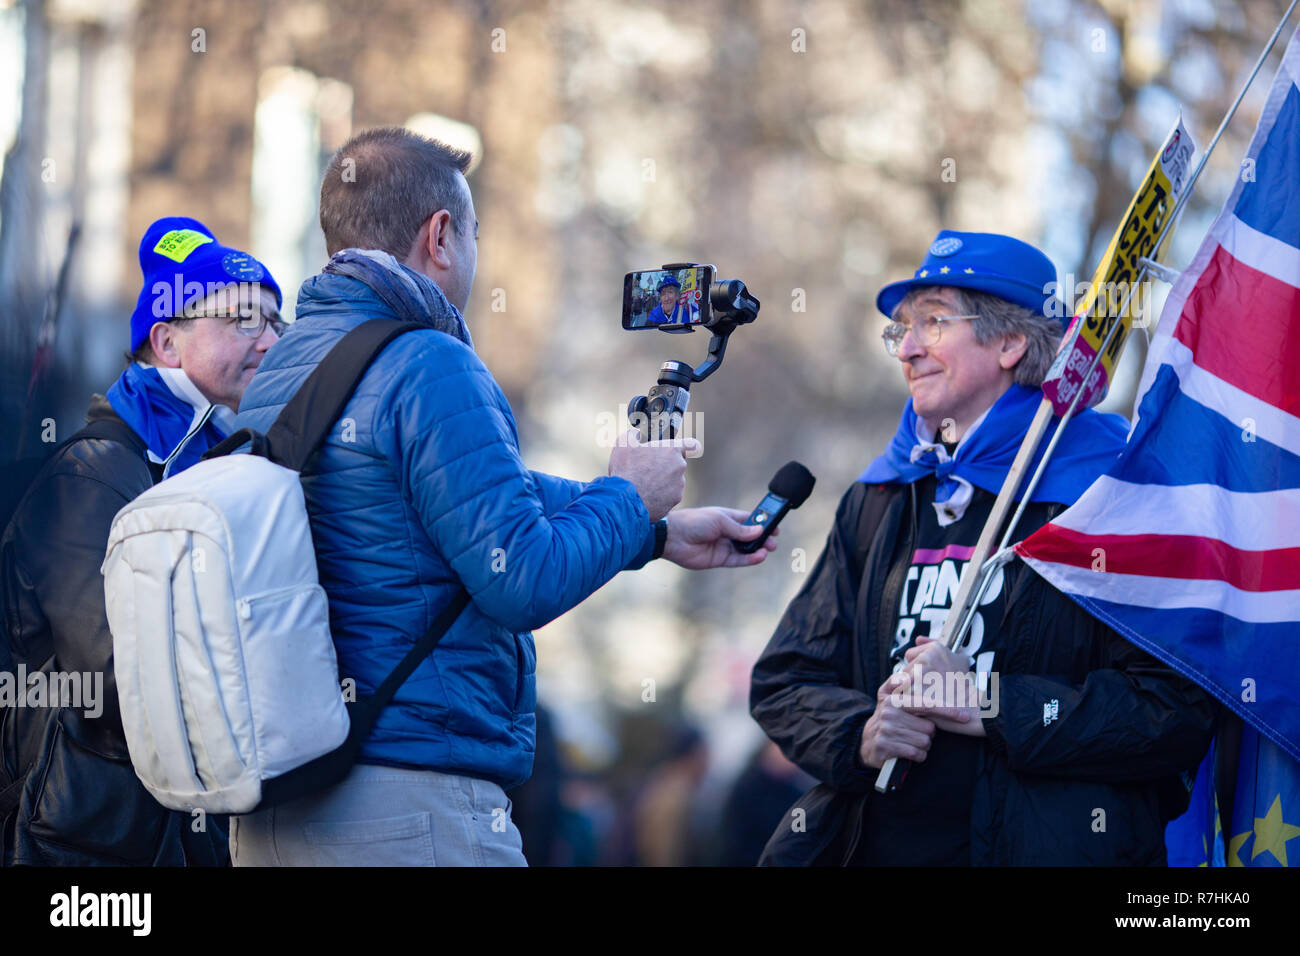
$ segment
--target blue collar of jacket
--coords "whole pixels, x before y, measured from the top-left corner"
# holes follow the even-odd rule
[[[163,478],[197,464],[204,452],[219,442],[231,431],[234,414],[229,408],[209,403],[182,369],[150,366],[133,362],[107,391],[105,397],[114,410],[145,442],[150,462],[163,465]]]
[[[387,316],[398,320],[424,324],[451,335],[473,350],[473,342],[463,316],[432,280],[402,264],[389,254],[381,251],[350,248],[337,252],[326,265],[322,273],[307,280],[299,291],[295,320],[328,313],[341,307],[355,312],[364,301],[366,313],[371,317]]]
[[[933,474],[940,482],[936,500],[942,503],[960,492],[965,484],[998,494],[1042,397],[1041,390],[1012,384],[963,437],[951,457],[913,410],[911,398],[905,405],[897,431],[883,455],[874,460],[858,479],[867,483],[913,482]],[[1100,413],[1090,409],[1076,414],[1070,422],[1030,500],[1071,504],[1114,463],[1125,442],[1129,424],[1121,415]],[[1053,419],[1034,457],[1029,473],[1036,467],[1047,444],[1059,425],[1059,419]]]

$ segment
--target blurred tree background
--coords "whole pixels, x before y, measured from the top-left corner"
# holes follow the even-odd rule
[[[0,455],[34,454],[49,418],[65,436],[77,428],[91,391],[104,391],[122,367],[129,313],[140,286],[135,250],[145,226],[160,215],[192,215],[268,263],[287,293],[324,264],[315,206],[323,162],[356,129],[403,123],[476,152],[471,178],[481,229],[478,278],[467,315],[479,351],[515,405],[530,466],[581,479],[604,473],[609,450],[599,441],[666,359],[703,360],[706,337],[623,333],[619,321],[622,274],[672,261],[714,262],[721,277],[741,277],[764,303],[759,321],[734,335],[722,370],[694,390],[691,407],[706,454],[691,464],[686,502],[752,507],[779,465],[798,458],[819,477],[815,495],[783,524],[779,550],[757,569],[689,574],[669,565],[620,576],[577,609],[538,632],[539,688],[572,766],[639,781],[675,726],[702,727],[711,760],[702,793],[719,792],[762,738],[747,714],[748,670],[819,552],[839,497],[891,436],[907,393],[895,362],[883,350],[873,296],[883,283],[910,275],[939,228],[1013,233],[1046,249],[1068,286],[1089,277],[1152,156],[1180,112],[1199,147],[1206,145],[1286,5],[1279,0],[964,0],[763,0],[476,2],[449,0],[27,0],[0,0],[0,307],[3,311]],[[1261,106],[1281,44],[1215,152],[1176,235],[1170,265],[1184,266],[1228,191]],[[1145,348],[1135,335],[1107,409],[1128,412]]]

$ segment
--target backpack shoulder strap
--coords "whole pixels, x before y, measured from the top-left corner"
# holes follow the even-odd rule
[[[871,548],[878,530],[891,499],[889,486],[884,484],[868,484],[860,513],[856,537],[857,552],[855,558],[860,575],[865,568]]]
[[[132,448],[142,455],[148,451],[144,441],[132,428],[119,418],[100,418],[89,422],[68,439],[68,443],[86,438],[116,441]]]
[[[430,327],[412,322],[401,322],[386,318],[375,318],[357,326],[336,343],[299,388],[264,435],[247,428],[238,430],[207,452],[203,459],[221,457],[251,441],[253,452],[283,466],[300,472],[333,427],[372,361],[395,338],[404,333]]]
[[[444,635],[448,631],[471,600],[469,593],[461,586],[442,610],[428,629],[394,668],[371,696],[357,701],[355,708],[350,708],[352,718],[367,735],[383,708],[389,704],[396,692],[421,662],[430,656]]]

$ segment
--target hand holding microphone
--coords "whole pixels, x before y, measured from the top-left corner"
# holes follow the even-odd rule
[[[751,540],[731,542],[739,553],[750,554],[762,547],[788,512],[802,505],[813,489],[816,479],[804,465],[792,460],[780,469],[768,485],[768,493],[745,521],[744,525],[757,525],[763,527],[763,532]]]
[[[761,563],[776,546],[771,537],[779,533],[777,526],[788,511],[801,505],[811,492],[816,479],[798,462],[790,462],[780,470],[769,485],[769,493],[755,510],[749,513],[730,508],[708,507],[674,510],[667,515],[668,530],[663,557],[685,568],[699,570],[720,567],[741,567]]]

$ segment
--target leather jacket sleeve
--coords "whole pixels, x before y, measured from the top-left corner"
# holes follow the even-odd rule
[[[750,699],[751,715],[791,761],[823,782],[842,790],[868,790],[877,773],[859,768],[857,756],[862,730],[875,705],[875,696],[854,687],[853,665],[854,613],[861,569],[855,566],[855,540],[863,498],[861,485],[855,485],[841,500],[834,525],[824,549],[801,590],[792,601],[753,670]]]
[[[132,489],[103,481],[109,470],[99,466],[91,476],[81,466],[84,461],[105,460],[109,442],[90,440],[73,444],[58,467],[33,486],[5,536],[5,586],[13,600],[6,603],[17,620],[8,622],[15,658],[34,664],[52,652],[57,670],[103,674],[102,720],[118,728],[108,736],[121,739],[121,718],[117,708],[117,688],[113,676],[113,638],[104,608],[104,579],[99,572],[114,515],[148,484]]]

